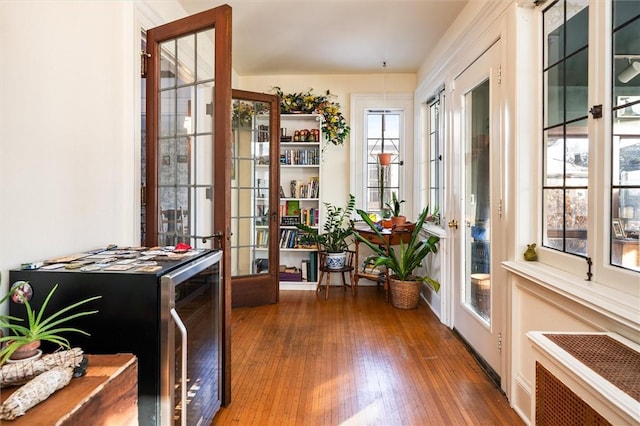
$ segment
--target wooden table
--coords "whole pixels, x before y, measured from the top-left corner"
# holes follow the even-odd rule
[[[86,376],[73,378],[69,384],[26,412],[26,414],[11,421],[2,421],[2,424],[14,426],[87,425],[97,426],[102,425],[116,425],[121,426],[138,425],[137,358],[130,354],[119,354],[115,355],[87,355],[89,362]],[[0,400],[4,401],[20,387],[2,388]]]
[[[399,245],[401,242],[406,243],[410,240],[412,231],[416,223],[409,223],[404,227],[400,229],[389,229],[382,233],[382,239],[364,223],[356,223],[353,227],[354,231],[373,244],[385,247],[385,242],[390,246]],[[358,264],[354,276],[354,284],[357,289],[359,278],[364,278],[375,281],[379,284],[381,282],[379,274],[365,272],[359,265],[359,246],[360,242],[356,237],[355,242],[355,259]],[[389,300],[388,290],[389,288],[389,273],[385,270],[385,277],[382,281],[384,285],[385,295],[385,301]]]

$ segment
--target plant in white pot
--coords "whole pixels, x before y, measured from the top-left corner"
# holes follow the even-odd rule
[[[372,243],[355,231],[355,236],[360,241],[366,244],[373,252],[365,262],[373,261],[374,266],[385,266],[390,274],[390,282],[391,302],[394,307],[405,309],[411,309],[417,307],[422,283],[427,283],[437,292],[440,287],[440,283],[431,277],[415,275],[415,270],[421,265],[423,260],[431,253],[437,253],[438,249],[439,237],[433,235],[423,241],[419,235],[423,225],[429,215],[429,210],[427,206],[420,214],[407,243],[401,241],[398,247],[392,246],[377,227],[366,212],[360,210],[356,211],[375,233],[383,243],[380,245]]]
[[[322,234],[316,229],[304,224],[300,224],[296,225],[298,229],[303,230],[306,234],[303,239],[307,242],[318,244],[319,249],[327,252],[327,266],[331,269],[340,269],[344,266],[346,254],[345,252],[350,244],[349,238],[353,232],[351,226],[351,216],[355,207],[355,197],[350,193],[349,199],[345,207],[338,207],[326,202],[324,204],[327,212],[322,229]]]
[[[4,364],[8,359],[16,359],[15,354],[20,351],[26,346],[37,352],[41,341],[47,341],[68,349],[70,348],[70,341],[61,334],[72,332],[88,335],[85,331],[76,328],[61,326],[62,324],[79,317],[95,314],[97,310],[77,312],[72,312],[78,307],[94,300],[101,298],[101,296],[94,296],[74,303],[48,315],[44,316],[48,304],[58,286],[57,284],[51,289],[39,310],[34,310],[29,302],[32,290],[28,282],[24,281],[17,281],[10,290],[0,302],[1,303],[10,298],[15,302],[24,304],[26,310],[27,324],[21,324],[23,319],[7,315],[0,315],[0,329],[7,330],[9,334],[0,336],[0,365]],[[26,352],[25,357],[30,355]]]

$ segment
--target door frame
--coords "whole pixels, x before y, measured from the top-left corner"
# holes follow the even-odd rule
[[[230,183],[231,169],[225,166],[231,162],[231,64],[231,39],[232,23],[231,6],[224,5],[164,24],[147,30],[147,53],[149,58],[147,62],[146,145],[146,213],[145,244],[149,246],[157,245],[158,215],[157,179],[158,167],[158,97],[154,95],[158,92],[158,79],[151,77],[156,75],[160,53],[159,44],[164,41],[215,27],[215,60],[214,79],[215,83],[214,110],[214,129],[213,134],[217,168],[213,167],[214,194],[215,198],[212,229],[222,232],[220,244],[223,251],[221,281],[223,287],[222,320],[222,371],[221,402],[224,407],[231,402],[231,282],[230,271],[231,257],[228,248],[230,241]]]

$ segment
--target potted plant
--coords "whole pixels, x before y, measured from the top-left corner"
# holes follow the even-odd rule
[[[350,193],[349,200],[345,207],[337,207],[329,203],[324,203],[327,213],[323,227],[323,233],[319,233],[317,229],[304,224],[296,224],[297,228],[306,232],[304,238],[307,242],[311,242],[317,244],[319,249],[327,252],[327,267],[334,269],[341,269],[344,265],[346,255],[345,251],[349,245],[348,238],[353,232],[351,227],[350,218],[355,206],[355,197]]]
[[[384,203],[390,209],[391,213],[391,222],[393,226],[403,226],[406,222],[406,217],[400,214],[400,205],[406,201],[404,200],[398,200],[397,195],[395,191],[392,191],[392,198],[391,202]]]
[[[431,277],[414,275],[415,270],[430,253],[437,253],[439,237],[431,236],[425,240],[420,239],[419,234],[425,221],[429,214],[428,206],[421,213],[410,235],[409,240],[406,244],[401,241],[398,249],[394,248],[375,225],[366,212],[360,210],[356,211],[377,235],[382,243],[378,245],[371,242],[359,234],[356,229],[354,233],[356,238],[367,245],[373,252],[365,262],[373,261],[374,266],[385,266],[389,273],[391,297],[391,302],[394,307],[405,309],[411,309],[417,307],[421,288],[423,282],[428,284],[437,292],[440,287],[440,283]]]
[[[32,352],[19,356],[25,358],[33,355],[37,352],[41,341],[48,341],[70,350],[70,342],[60,333],[73,332],[89,335],[85,331],[70,327],[61,327],[62,324],[79,317],[95,314],[98,310],[70,313],[76,308],[82,305],[101,298],[101,296],[94,296],[72,304],[53,313],[46,318],[44,314],[48,304],[58,286],[57,284],[50,290],[39,311],[34,310],[29,302],[32,290],[27,281],[18,281],[13,285],[8,293],[0,302],[1,303],[11,297],[15,302],[24,304],[26,311],[27,321],[26,325],[19,324],[23,319],[7,315],[0,315],[0,329],[9,330],[9,334],[0,336],[0,342],[2,346],[0,350],[0,365],[4,364],[9,358],[17,358],[13,356],[25,346],[31,347]]]

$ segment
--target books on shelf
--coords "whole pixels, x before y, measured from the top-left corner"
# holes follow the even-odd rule
[[[319,210],[316,208],[298,208],[297,214],[289,214],[289,210],[286,204],[284,205],[280,205],[279,217],[280,217],[280,226],[294,226],[300,223],[311,227],[318,226],[319,220]]]
[[[268,243],[269,231],[268,229],[259,229],[257,230],[256,239],[256,246],[259,247],[264,248],[268,247]]]
[[[307,244],[304,240],[305,232],[297,229],[281,229],[280,231],[279,244],[280,248],[295,249],[310,249],[315,248],[315,245],[311,245]]]
[[[318,198],[319,194],[319,177],[311,177],[308,183],[301,180],[292,180],[290,183],[290,190],[291,198]]]
[[[285,149],[281,151],[280,156],[280,165],[320,165],[320,154],[318,148],[302,148],[300,149]]]

